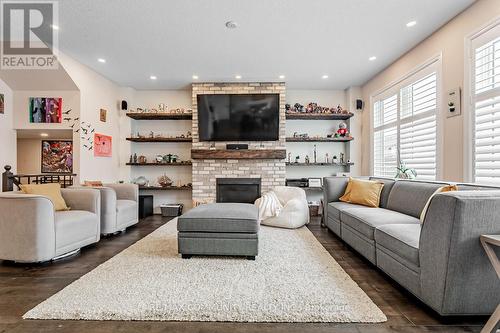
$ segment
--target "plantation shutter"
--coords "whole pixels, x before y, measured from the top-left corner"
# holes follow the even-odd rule
[[[418,179],[429,180],[436,180],[436,148],[437,144],[436,135],[436,120],[437,98],[436,74],[434,73],[422,79],[401,89],[401,110],[400,139],[400,159],[405,163],[408,168],[412,168],[416,170]]]
[[[473,52],[472,84],[473,122],[473,181],[480,183],[500,185],[500,37],[497,37],[475,48]]]
[[[374,112],[373,131],[373,174],[379,176],[394,177],[397,172],[397,167],[401,162],[405,163],[407,168],[411,168],[417,170],[417,179],[428,180],[435,180],[437,176],[437,111],[438,105],[437,92],[437,77],[435,66],[431,64],[392,87],[383,93],[383,97],[375,101],[373,108]],[[392,91],[394,93],[388,97],[384,97]]]

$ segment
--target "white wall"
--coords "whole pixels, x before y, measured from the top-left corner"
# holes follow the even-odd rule
[[[14,174],[16,171],[16,133],[13,129],[13,121],[14,117],[13,106],[13,93],[12,91],[3,80],[0,80],[0,93],[4,95],[4,114],[0,114],[0,140],[1,144],[0,155],[0,173],[2,173],[5,165],[10,165]]]
[[[363,96],[366,105],[362,118],[363,127],[362,134],[362,174],[367,175],[371,174],[370,165],[370,130],[369,126],[371,114],[370,96],[400,78],[431,58],[440,53],[442,54],[442,83],[441,90],[444,94],[457,87],[464,88],[464,39],[468,35],[495,18],[500,16],[500,2],[496,0],[480,0],[452,20],[432,35],[362,86]],[[464,115],[448,118],[442,112],[443,131],[444,140],[442,149],[443,157],[443,179],[450,181],[465,181],[464,176]],[[443,98],[441,105],[441,110],[445,110],[447,101]]]
[[[92,125],[96,133],[112,136],[112,157],[94,157],[94,150],[90,151],[81,145],[75,145],[75,147],[80,146],[80,181],[89,180],[100,180],[104,182],[115,182],[119,180],[120,176],[120,113],[119,102],[122,98],[127,99],[129,90],[120,87],[116,84],[64,54],[60,54],[59,59],[62,65],[76,84],[80,92],[80,120]],[[107,121],[102,123],[99,119],[99,109],[107,109]]]

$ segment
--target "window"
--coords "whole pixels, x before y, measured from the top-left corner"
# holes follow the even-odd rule
[[[437,160],[436,156],[437,140],[437,81],[436,60],[432,63],[388,89],[374,98],[373,113],[373,174],[377,176],[393,177],[398,173],[396,169],[401,162],[405,163],[407,167],[415,169],[417,173],[417,179],[430,180],[435,180],[437,175]]]
[[[472,181],[485,184],[500,185],[500,26],[495,27],[472,42],[471,90],[472,120]]]

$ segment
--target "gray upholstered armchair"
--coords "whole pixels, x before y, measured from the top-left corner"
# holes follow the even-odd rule
[[[71,210],[65,211],[55,211],[52,201],[45,196],[25,194],[18,192],[9,192],[0,194],[0,260],[9,260],[19,262],[44,262],[71,254],[85,246],[100,241],[100,192],[92,189],[67,189],[60,189],[64,199]]]
[[[139,190],[137,184],[106,184],[102,187],[98,187],[101,193],[101,234],[112,234],[120,231],[124,231],[128,227],[138,223],[138,204]]]

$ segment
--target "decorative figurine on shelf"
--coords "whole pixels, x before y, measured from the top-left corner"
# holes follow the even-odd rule
[[[337,164],[338,163],[338,159],[336,155],[334,155],[332,159],[332,164]]]
[[[341,137],[345,137],[349,135],[349,132],[347,128],[347,124],[343,122],[342,121],[339,125],[339,128],[335,134],[336,139],[337,138]]]
[[[186,135],[187,138],[191,138],[192,136],[192,132],[190,131],[188,131]]]
[[[291,161],[291,153],[288,153],[288,162],[290,165]]]
[[[133,156],[131,153],[129,160],[130,165],[132,162],[133,164]]]
[[[159,177],[158,178],[158,182],[161,187],[168,187],[172,185],[173,183],[173,181],[165,174]]]
[[[346,163],[349,165],[353,164],[352,163],[350,159],[348,159]]]
[[[300,157],[298,154],[295,158],[295,163],[299,163]]]
[[[176,163],[178,158],[178,155],[174,154],[171,156],[171,161],[172,163]]]
[[[305,158],[305,162],[306,164],[310,164],[310,160],[308,155],[306,155]]]
[[[154,138],[154,132],[152,131],[150,131],[149,136],[149,138]]]
[[[145,156],[141,155],[138,160],[139,160],[139,164],[143,164],[147,163],[147,158]]]
[[[340,164],[344,164],[345,163],[344,158],[345,158],[345,154],[344,153],[340,153],[340,158],[339,160]]]
[[[317,147],[315,143],[313,151],[314,163],[315,165],[317,162]]]
[[[300,113],[304,112],[304,106],[299,103],[295,103],[294,106],[295,112],[300,112]]]
[[[172,154],[167,154],[163,156],[163,161],[166,163],[171,163],[172,159]]]
[[[156,155],[155,159],[157,163],[162,163],[163,161],[163,156],[161,155]]]
[[[327,163],[328,165],[329,161],[329,155],[327,152],[325,155],[325,163]]]
[[[140,186],[146,186],[148,184],[148,180],[143,176],[140,176],[138,177],[132,182]]]
[[[285,104],[285,110],[288,114],[291,110],[291,105],[289,104]]]
[[[133,158],[133,163],[137,163],[138,162],[138,158],[136,153],[134,153]]]

